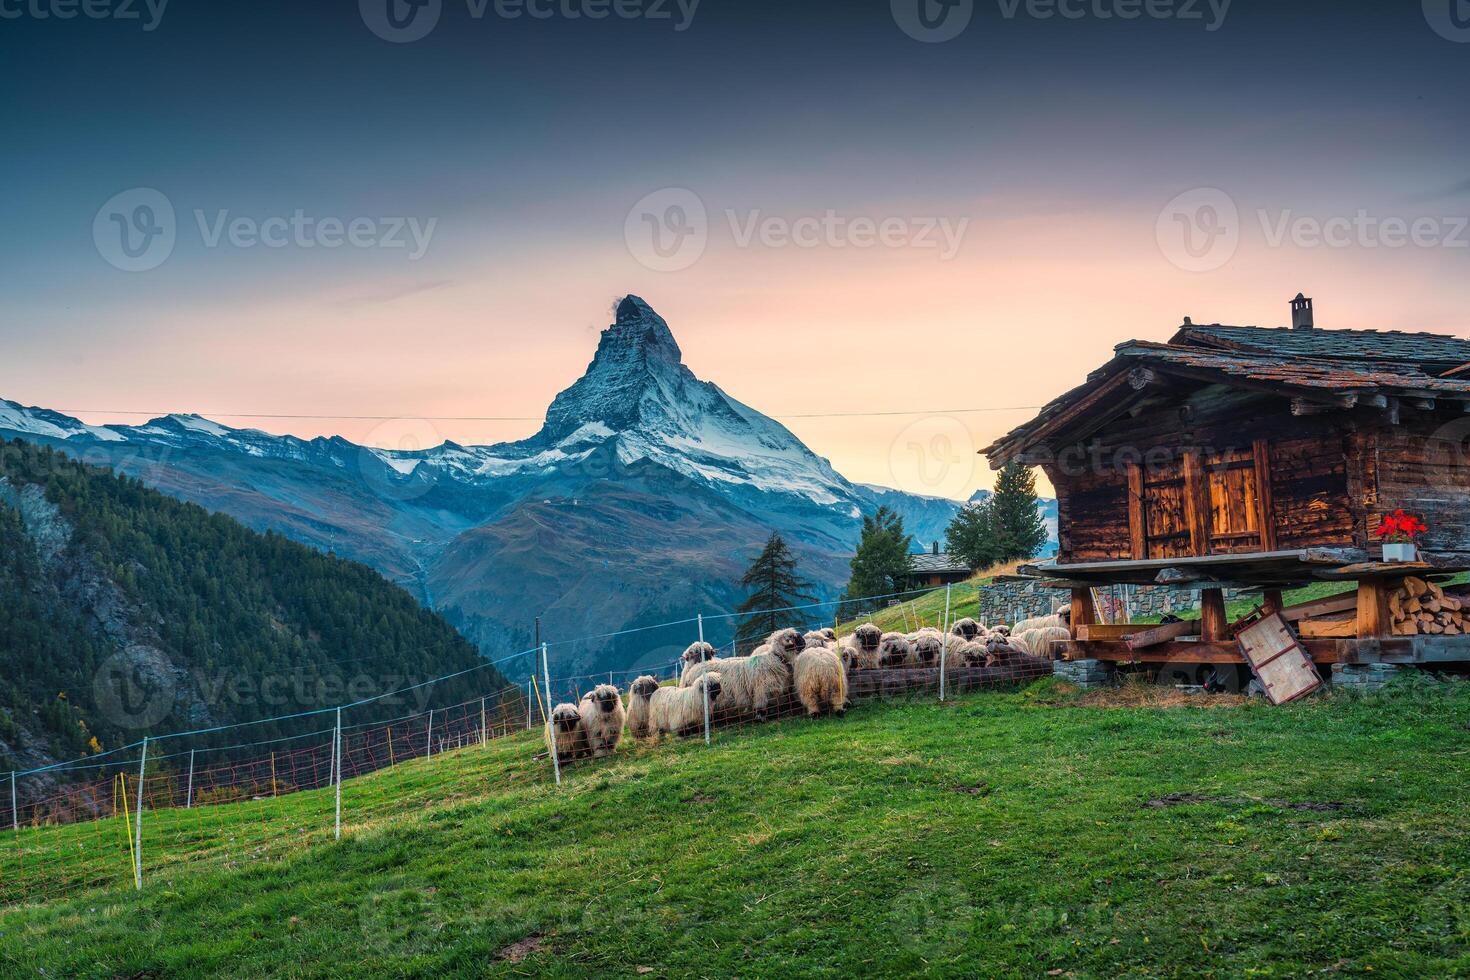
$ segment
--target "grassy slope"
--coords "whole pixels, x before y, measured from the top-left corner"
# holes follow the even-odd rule
[[[863,704],[844,720],[792,721],[654,749],[626,746],[615,761],[580,768],[559,791],[548,785],[525,736],[390,770],[346,786],[347,840],[271,854],[238,870],[149,866],[145,892],[105,891],[0,914],[0,962],[4,975],[357,975],[457,973],[583,975],[595,969],[659,975],[832,976],[929,972],[956,975],[1141,975],[1297,976],[1309,971],[1440,976],[1470,973],[1470,846],[1464,830],[1470,690],[1366,699],[1338,696],[1280,709],[1259,705],[1218,710],[1094,709],[1043,682],[1026,693],[969,695],[954,703]],[[318,826],[330,816],[330,797],[315,793],[220,810],[221,827]],[[1179,791],[1224,799],[1152,810],[1143,801]],[[1342,801],[1342,812],[1294,811],[1271,801]],[[520,940],[533,950],[519,966],[496,957]],[[165,834],[167,815],[150,816],[154,834]]]

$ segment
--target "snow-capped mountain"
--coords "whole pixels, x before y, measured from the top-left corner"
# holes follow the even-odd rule
[[[541,430],[527,440],[491,446],[444,445],[412,452],[360,447],[342,438],[302,439],[228,427],[194,415],[171,415],[136,426],[93,426],[57,413],[0,401],[0,436],[19,435],[122,470],[170,494],[374,566],[440,610],[491,655],[525,648],[536,614],[550,637],[602,633],[734,606],[739,573],[772,529],[788,537],[803,559],[804,571],[830,593],[843,585],[862,516],[883,504],[903,515],[919,546],[940,539],[958,503],[850,483],[787,429],[691,373],[666,322],[640,298],[623,299],[584,374],[554,399]],[[610,648],[561,651],[567,664],[607,670],[688,642],[687,636],[660,640],[644,636]]]

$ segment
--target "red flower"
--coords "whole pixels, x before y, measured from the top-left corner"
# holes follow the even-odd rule
[[[1418,516],[1406,514],[1401,508],[1389,515],[1385,515],[1380,526],[1374,532],[1377,537],[1400,543],[1411,542],[1416,536],[1427,531],[1428,527]]]

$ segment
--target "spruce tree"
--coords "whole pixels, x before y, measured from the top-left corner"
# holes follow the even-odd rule
[[[1047,542],[1047,531],[1039,513],[1034,474],[1030,469],[1013,461],[1004,468],[997,482],[994,495],[989,503],[997,544],[998,562],[1033,558]]]
[[[846,601],[855,601],[899,592],[906,587],[912,574],[912,537],[905,532],[902,517],[882,505],[874,515],[864,517],[861,541],[851,564],[852,575],[846,593]],[[858,602],[852,615],[872,607],[872,603]]]
[[[737,607],[737,612],[746,615],[740,619],[736,632],[737,645],[741,650],[757,645],[776,630],[800,625],[803,620],[802,614],[789,608],[817,601],[810,593],[813,584],[798,575],[796,559],[780,534],[773,531],[762,551],[742,578],[741,585],[750,591],[748,598]]]
[[[995,528],[993,502],[988,499],[968,504],[958,513],[946,529],[946,546],[948,553],[961,559],[972,569],[981,570],[1000,562],[1000,544]]]

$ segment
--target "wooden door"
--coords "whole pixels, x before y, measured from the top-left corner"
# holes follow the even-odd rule
[[[1162,464],[1152,464],[1147,470],[1135,465],[1128,472],[1131,549],[1135,559],[1154,559],[1273,550],[1275,546],[1274,515],[1271,508],[1269,454],[1265,442],[1258,441],[1249,449],[1206,454],[1189,450]]]

